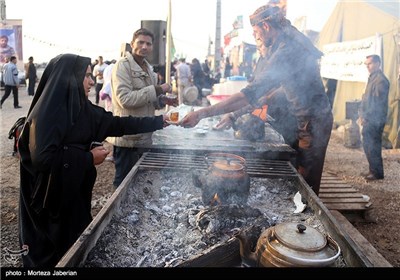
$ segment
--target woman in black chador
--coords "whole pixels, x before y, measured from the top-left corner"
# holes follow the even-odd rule
[[[103,146],[91,147],[92,142],[102,142],[106,137],[149,132],[163,128],[166,116],[146,117],[116,117],[102,108],[91,103],[88,99],[89,92],[94,83],[91,77],[90,58],[69,54],[56,56],[51,60],[44,72],[31,105],[19,142],[20,160],[20,219],[19,223],[20,245],[29,250],[23,261],[24,267],[54,267],[92,220],[91,211],[92,191],[97,174],[95,166],[103,162],[108,152]]]

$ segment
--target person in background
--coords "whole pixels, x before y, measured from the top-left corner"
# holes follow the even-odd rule
[[[186,63],[186,59],[184,58],[180,58],[179,61],[178,65],[176,67],[176,76],[178,95],[179,105],[184,103],[184,97],[185,89],[191,85],[191,80],[192,78],[190,66]]]
[[[131,52],[127,51],[124,57],[119,60],[113,68],[111,81],[112,99],[112,108],[114,116],[154,116],[157,110],[164,108],[166,105],[177,106],[178,102],[177,97],[170,97],[165,94],[172,92],[172,87],[169,83],[158,84],[158,76],[153,70],[153,68],[145,58],[152,53],[153,49],[154,36],[152,32],[146,29],[142,28],[134,32],[131,44]],[[137,145],[152,145],[152,132],[133,135],[125,135],[121,137],[111,137],[107,138],[108,142],[114,145],[113,155],[116,169],[114,181],[113,180],[114,187],[118,187],[138,160],[140,156]]]
[[[194,127],[201,119],[237,110],[249,104],[256,106],[261,106],[265,99],[274,94],[278,88],[283,89],[278,92],[284,94],[289,103],[288,111],[296,117],[297,124],[295,128],[296,138],[296,160],[295,165],[299,173],[318,196],[325,156],[331,133],[333,122],[333,117],[328,99],[323,86],[319,68],[319,60],[322,54],[307,37],[290,24],[278,7],[273,7],[266,5],[256,10],[250,17],[250,21],[253,28],[253,32],[256,42],[260,40],[268,50],[264,62],[266,64],[263,68],[245,88],[220,103],[190,113],[178,123],[184,127]]]
[[[201,66],[203,71],[206,76],[210,77],[211,73],[211,71],[208,60],[206,58],[204,62]]]
[[[150,132],[163,128],[168,117],[164,115],[149,117],[118,117],[91,103],[88,98],[89,92],[94,83],[91,76],[90,58],[69,54],[62,54],[52,59],[47,66],[39,83],[31,105],[18,144],[20,155],[20,193],[19,216],[19,239],[21,248],[28,248],[28,254],[22,256],[24,267],[47,268],[54,267],[92,220],[91,211],[92,190],[97,176],[96,166],[102,163],[109,152],[100,143],[108,136],[119,136]]]
[[[96,95],[95,96],[95,102],[97,106],[99,104],[100,94],[100,90],[102,89],[104,81],[103,77],[103,73],[105,69],[108,66],[105,62],[104,64],[103,58],[104,57],[100,56],[98,58],[98,63],[94,66],[93,71],[93,75],[95,78],[96,83],[95,88]]]
[[[204,87],[205,84],[206,76],[203,71],[200,63],[198,59],[197,58],[193,58],[195,59],[192,59],[192,63],[190,67],[191,68],[191,72],[193,79],[193,83],[196,87],[198,91],[197,101],[198,105],[200,105],[202,100],[202,90],[205,86]]]
[[[207,60],[209,59],[205,59],[204,63],[202,63],[202,69],[203,71],[205,76],[204,85],[203,87],[207,89],[212,89],[213,85],[217,82],[213,79],[213,75],[211,70],[210,67],[211,66],[209,61]],[[201,92],[200,92],[201,94],[203,93]],[[219,80],[218,81],[219,83]]]
[[[216,83],[220,83],[222,77],[221,75],[221,71],[218,69],[217,69],[215,74],[214,75],[213,81],[214,85]]]
[[[23,107],[19,106],[18,93],[19,86],[18,71],[17,66],[16,68],[17,59],[15,56],[11,56],[10,61],[10,62],[4,65],[3,77],[5,88],[5,92],[0,102],[0,109],[1,109],[4,102],[9,96],[12,92],[13,93],[14,103],[14,109],[18,109]]]
[[[249,61],[244,61],[240,64],[239,69],[239,75],[247,78],[247,80],[249,80],[251,79],[252,69],[251,62]]]
[[[336,93],[337,85],[338,80],[329,78],[325,79],[325,77],[323,80],[325,85],[326,93],[328,97],[331,107],[332,109]]]
[[[231,76],[232,64],[231,65],[229,57],[226,57],[224,69],[224,78],[226,79]]]
[[[112,97],[111,84],[111,80],[112,70],[116,62],[115,60],[112,60],[108,66],[105,69],[103,73],[103,86],[101,90],[100,91],[100,96],[101,100],[104,100],[105,104],[104,108],[108,111],[112,111],[112,103],[111,99]]]
[[[92,78],[94,81],[96,85],[96,79],[93,74],[94,68],[99,62],[98,59],[96,59],[91,63],[92,74]]]
[[[384,172],[382,156],[382,135],[387,118],[388,106],[388,97],[390,84],[380,68],[381,66],[381,58],[377,55],[370,55],[366,57],[365,64],[370,74],[367,83],[365,92],[360,106],[359,115],[362,127],[362,138],[363,148],[369,164],[369,171],[365,174],[365,179],[370,181],[375,180],[384,179]]]
[[[35,86],[38,79],[37,78],[37,72],[35,64],[33,62],[34,60],[32,56],[28,58],[28,62],[27,66],[26,74],[25,78],[28,80],[28,94],[29,96],[33,96],[34,94]]]

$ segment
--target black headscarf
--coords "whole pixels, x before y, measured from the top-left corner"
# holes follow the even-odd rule
[[[50,167],[53,160],[54,152],[61,144],[68,132],[77,120],[80,112],[88,101],[83,86],[83,81],[88,66],[91,62],[91,58],[68,54],[62,54],[52,59],[46,68],[40,81],[35,95],[28,113],[27,122],[22,132],[19,145],[22,163],[29,157],[38,170],[46,170]]]

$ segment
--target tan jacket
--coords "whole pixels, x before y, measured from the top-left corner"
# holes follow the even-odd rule
[[[157,74],[153,72],[153,67],[146,61],[149,74],[144,71],[135,61],[131,53],[127,52],[125,56],[118,61],[113,68],[111,81],[112,99],[112,111],[115,116],[154,116],[156,109],[161,109],[155,87],[158,81]],[[146,144],[147,145],[152,143],[152,133],[142,133],[144,134],[127,135],[120,137],[108,137],[107,141],[116,146],[125,147],[134,147],[139,144]]]

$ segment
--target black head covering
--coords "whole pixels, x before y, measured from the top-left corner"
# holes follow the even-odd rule
[[[23,162],[25,156],[24,151],[30,152],[30,156],[33,163],[43,165],[42,168],[47,168],[51,164],[53,151],[59,147],[68,132],[77,120],[80,112],[88,102],[83,86],[83,82],[87,68],[91,63],[91,59],[87,57],[83,57],[71,54],[63,54],[54,58],[50,61],[43,74],[28,113],[27,122],[23,130],[19,144],[21,150],[21,158]]]

